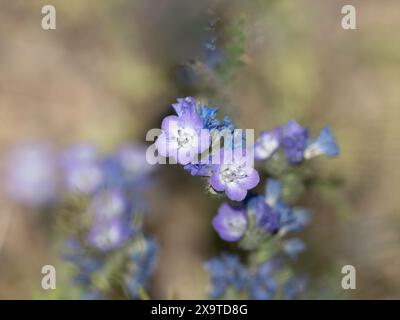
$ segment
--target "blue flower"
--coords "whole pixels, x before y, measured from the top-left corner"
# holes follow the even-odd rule
[[[308,129],[301,127],[297,122],[293,120],[289,120],[283,129],[283,137],[282,142],[286,155],[288,158],[289,163],[294,164],[302,162],[304,158],[303,157],[304,151],[307,145],[308,135]]]
[[[309,211],[303,208],[291,208],[287,206],[281,203],[277,207],[277,211],[279,215],[280,223],[280,228],[279,232],[282,236],[290,232],[295,232],[303,230],[310,222],[310,215]]]
[[[306,288],[307,282],[305,278],[303,277],[293,276],[288,280],[284,283],[283,288],[285,298],[289,300],[296,299]]]
[[[297,258],[298,254],[302,252],[306,249],[306,244],[305,246],[304,242],[297,238],[292,238],[294,239],[290,239],[284,242],[283,246],[283,250],[290,258],[295,259]]]
[[[208,130],[202,130],[202,122],[199,116],[196,112],[195,100],[192,98],[187,98],[183,99],[178,99],[178,103],[173,106],[179,116],[167,116],[162,122],[162,132],[156,141],[156,148],[161,156],[174,158],[179,164],[185,165],[193,161],[194,157],[208,149],[211,143],[211,137]]]
[[[252,167],[247,164],[247,160],[243,155],[242,150],[234,150],[232,154],[229,155],[225,152],[221,151],[221,157],[219,162],[220,164],[213,165],[213,172],[210,179],[210,184],[214,190],[220,192],[224,191],[229,199],[236,201],[241,201],[247,196],[247,191],[257,186],[260,179],[257,171]]]
[[[158,251],[158,246],[155,240],[151,238],[145,238],[136,241],[133,246],[130,253],[130,261],[127,268],[127,272],[124,279],[127,287],[130,293],[133,298],[139,298],[139,289],[146,289],[151,275],[155,267],[156,260]]]
[[[217,214],[214,218],[212,222],[213,227],[222,239],[226,241],[238,241],[244,234],[247,228],[248,220],[245,212],[242,208],[238,207],[234,207],[224,202],[220,207]]]
[[[257,140],[254,147],[254,154],[256,160],[265,160],[270,158],[279,147],[281,143],[282,139],[282,129],[279,127],[272,131],[266,131],[262,132],[260,136]]]
[[[249,215],[255,214],[256,219],[256,223],[257,227],[265,231],[271,232],[275,232],[279,227],[278,215],[274,212],[272,208],[266,203],[264,197],[260,196],[257,196],[250,199],[247,204],[246,208]]]
[[[218,109],[214,107],[209,107],[205,105],[199,107],[199,115],[202,121],[203,127],[204,129],[213,130],[217,130],[221,132],[225,130],[227,130],[227,132],[233,132],[235,126],[229,117],[225,116],[222,121],[219,121],[217,117],[218,113]]]
[[[97,272],[103,268],[103,262],[96,258],[87,254],[85,250],[78,239],[72,238],[66,242],[66,247],[68,251],[63,257],[66,261],[73,263],[78,270],[77,274],[74,277],[74,281],[86,287],[91,286],[92,277],[93,273]]]
[[[217,299],[222,297],[228,288],[232,288],[240,292],[244,292],[248,290],[249,287],[250,275],[248,271],[242,264],[238,256],[234,255],[223,254],[221,257],[214,258],[207,262],[205,266],[210,275],[211,283],[211,290],[209,294],[211,299]]]
[[[276,293],[278,289],[278,285],[274,277],[274,273],[277,271],[271,262],[267,261],[261,265],[258,269],[256,273],[252,278],[250,292],[250,298],[258,300],[269,300],[273,298]]]
[[[333,157],[339,155],[339,148],[336,142],[335,138],[331,132],[330,128],[326,127],[321,130],[319,135],[317,139],[311,141],[306,148],[304,152],[304,158],[309,159],[321,155],[325,155]]]
[[[265,200],[268,205],[272,207],[275,207],[280,198],[281,193],[282,189],[282,185],[281,182],[275,179],[268,179],[266,184],[265,193]]]
[[[218,129],[219,125],[219,121],[217,118],[218,109],[214,107],[200,106],[199,109],[199,115],[201,119],[203,128],[210,130],[217,129]]]

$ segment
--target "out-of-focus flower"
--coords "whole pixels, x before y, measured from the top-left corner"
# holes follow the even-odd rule
[[[128,289],[130,293],[133,298],[138,298],[140,294],[140,290],[145,290],[148,285],[149,279],[153,271],[155,266],[158,249],[157,243],[154,239],[150,238],[144,238],[135,242],[130,252],[130,260],[127,267],[127,271],[124,277],[125,282]]]
[[[134,176],[134,177],[143,176],[148,174],[154,170],[154,166],[150,165],[146,159],[146,150],[145,146],[139,145],[123,145],[117,153],[120,161],[121,165],[125,172],[125,174],[131,177]]]
[[[283,246],[283,250],[290,258],[295,259],[297,258],[298,254],[302,252],[306,249],[306,244],[305,246],[304,242],[297,238],[292,238],[294,239],[290,239],[284,242]]]
[[[85,194],[90,194],[96,191],[102,182],[103,176],[102,171],[97,158],[98,156],[97,151],[95,146],[91,144],[79,144],[66,151],[62,156],[61,162],[64,169],[64,172],[67,189],[72,192],[77,192]]]
[[[282,140],[282,128],[278,127],[272,131],[266,131],[262,132],[260,136],[257,140],[254,147],[254,155],[256,160],[265,160],[271,157],[274,153],[279,147]]]
[[[305,278],[297,276],[293,276],[286,281],[283,286],[283,290],[285,298],[289,300],[296,299],[306,288],[307,282]]]
[[[250,276],[247,270],[242,264],[238,256],[225,254],[220,257],[214,258],[207,262],[205,266],[210,275],[211,283],[211,289],[209,294],[211,299],[217,299],[223,296],[227,289],[231,288],[239,292],[244,292],[248,290],[249,284],[249,278]]]
[[[95,222],[92,226],[89,232],[87,240],[90,245],[102,251],[106,251],[117,248],[123,245],[128,239],[132,234],[133,230],[123,219],[119,218],[115,218],[107,221]]]
[[[260,196],[252,197],[248,202],[246,207],[248,215],[255,215],[256,226],[262,230],[270,232],[274,232],[279,229],[279,225],[278,216],[273,210],[266,202],[264,197]]]
[[[286,155],[288,158],[289,163],[294,164],[302,162],[304,158],[303,157],[304,151],[307,145],[308,135],[308,129],[301,127],[297,122],[293,120],[289,120],[283,129],[283,137],[282,142]]]
[[[291,208],[282,203],[279,203],[276,208],[279,216],[279,222],[280,226],[279,233],[280,235],[284,235],[290,232],[297,232],[302,230],[309,224],[310,220],[310,215],[309,211],[303,208]]]
[[[265,200],[268,205],[272,207],[276,205],[280,198],[282,189],[282,183],[275,179],[268,179],[266,183],[265,192]]]
[[[244,210],[238,207],[234,207],[224,202],[220,207],[217,215],[213,218],[212,224],[214,228],[222,239],[226,241],[238,241],[243,235],[247,229],[248,221],[246,214]]]
[[[277,271],[273,269],[270,262],[268,261],[260,266],[257,271],[256,274],[252,277],[250,289],[250,298],[257,300],[271,300],[278,290],[278,286],[276,281],[274,278],[274,272]]]
[[[58,195],[58,170],[56,158],[50,147],[44,144],[32,144],[17,147],[11,151],[5,160],[5,188],[10,197],[24,205],[33,206],[44,206],[53,202]]]
[[[331,131],[329,127],[322,129],[317,139],[311,141],[306,148],[304,152],[304,158],[309,159],[321,155],[326,155],[332,157],[339,155],[339,148],[336,142],[336,140]]]
[[[102,262],[98,258],[88,255],[84,248],[82,246],[80,241],[76,238],[72,238],[66,241],[66,245],[67,253],[64,254],[63,257],[66,261],[73,263],[78,270],[74,278],[75,281],[80,284],[88,287],[91,283],[92,274],[100,270],[103,266]]]
[[[128,203],[125,198],[122,192],[118,190],[110,190],[106,189],[100,191],[94,195],[90,206],[89,211],[92,215],[95,221],[106,221],[115,218],[121,217],[127,212],[129,208]]]

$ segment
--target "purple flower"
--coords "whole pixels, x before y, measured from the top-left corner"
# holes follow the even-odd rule
[[[182,99],[178,99],[178,104],[174,105],[176,111],[179,116],[167,116],[162,122],[162,133],[158,138],[156,142],[156,148],[161,156],[174,158],[179,164],[185,165],[193,161],[194,157],[198,154],[202,153],[210,147],[211,137],[208,130],[202,130],[202,122],[191,101],[186,101],[187,97],[183,102]]]
[[[117,218],[106,222],[95,223],[92,227],[88,235],[87,239],[89,244],[94,247],[102,251],[106,251],[114,249],[123,245],[126,241],[132,234],[132,229],[124,220]]]
[[[263,196],[258,196],[251,198],[247,204],[247,210],[249,215],[255,215],[257,227],[263,230],[270,232],[276,232],[279,228],[279,218],[277,214],[273,210],[266,202]]]
[[[297,122],[293,120],[289,120],[283,129],[283,138],[282,143],[284,147],[284,150],[288,158],[290,164],[294,164],[302,162],[304,158],[303,159],[304,150],[306,149],[308,138],[308,129],[301,127]]]
[[[113,190],[102,190],[94,195],[91,203],[89,208],[89,212],[93,215],[96,221],[108,221],[114,218],[121,217],[127,210],[127,203],[124,196],[121,191]]]
[[[42,206],[48,204],[55,199],[57,190],[57,164],[54,155],[49,147],[43,144],[32,144],[18,147],[11,152],[6,159],[5,175],[6,190],[11,197],[22,204],[36,206]]]
[[[247,228],[248,220],[245,211],[238,207],[234,207],[224,202],[220,207],[217,214],[214,218],[212,222],[214,228],[223,240],[232,242],[237,241],[243,236]]]
[[[146,159],[146,147],[139,145],[125,145],[121,147],[118,153],[121,165],[125,172],[127,174],[131,176],[141,176],[150,173],[154,168],[154,166],[150,165]]]
[[[69,191],[80,192],[87,194],[91,194],[101,185],[103,177],[102,171],[97,159],[97,151],[95,146],[90,144],[80,144],[73,147],[64,153],[61,160],[64,168],[66,184]]]
[[[279,127],[272,131],[266,131],[262,132],[260,136],[257,140],[254,147],[254,154],[256,160],[265,160],[271,157],[273,154],[279,147],[282,140],[282,128]]]
[[[233,153],[233,158],[229,159],[226,152],[221,152],[221,164],[213,165],[213,172],[210,179],[210,183],[213,189],[219,192],[225,191],[226,194],[229,199],[237,201],[241,201],[247,196],[247,191],[258,185],[260,179],[257,171],[252,167],[247,164],[246,158],[242,155],[242,151],[235,150]]]
[[[191,175],[194,176],[211,176],[211,169],[212,169],[210,164],[200,164],[202,163],[196,164],[192,164],[190,163],[184,166],[184,168],[185,170],[190,171]]]

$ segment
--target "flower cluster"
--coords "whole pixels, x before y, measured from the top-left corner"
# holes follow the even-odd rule
[[[253,268],[250,268],[242,263],[237,255],[228,254],[224,254],[220,257],[214,258],[207,262],[205,266],[210,275],[212,286],[209,295],[211,299],[239,299],[269,300],[280,294],[283,298],[290,299],[294,299],[305,289],[306,280],[304,277],[292,276],[287,278],[283,283],[281,292],[279,292],[279,286],[277,276],[284,265],[284,260],[279,255]]]
[[[72,193],[89,200],[83,209],[87,227],[71,236],[73,245],[65,256],[68,260],[73,262],[77,268],[77,279],[79,283],[83,284],[87,293],[108,297],[116,290],[129,293],[130,298],[138,298],[147,285],[148,279],[153,269],[157,250],[155,240],[145,237],[142,227],[145,204],[141,199],[151,170],[145,159],[145,148],[136,146],[124,146],[116,153],[103,157],[99,155],[93,145],[81,144],[66,151],[61,158],[64,169],[66,186]],[[86,260],[91,263],[81,263]]]
[[[107,155],[101,155],[93,144],[86,143],[78,144],[63,152],[57,153],[47,144],[37,143],[16,148],[10,153],[6,162],[5,185],[10,196],[21,204],[39,209],[49,209],[58,211],[49,218],[54,218],[59,231],[64,231],[66,239],[64,258],[73,263],[75,271],[73,277],[82,288],[84,298],[105,298],[113,296],[139,298],[144,293],[154,266],[158,248],[155,240],[146,236],[143,230],[143,218],[147,210],[144,196],[154,167],[149,165],[145,158],[146,148],[140,145],[124,145],[117,152]]]
[[[306,249],[305,243],[298,238],[288,238],[287,236],[302,230],[310,223],[310,212],[306,209],[289,205],[285,200],[284,189],[297,188],[298,182],[303,175],[298,173],[305,169],[298,164],[319,155],[337,156],[339,151],[336,141],[329,128],[322,129],[319,136],[315,139],[311,139],[307,129],[303,128],[291,119],[285,126],[263,132],[256,142],[254,148],[254,153],[257,160],[262,160],[266,162],[265,168],[269,168],[268,161],[280,162],[271,167],[275,170],[266,173],[278,177],[268,179],[265,186],[265,195],[251,194],[247,195],[240,205],[224,203],[220,206],[217,213],[212,222],[213,227],[221,239],[228,242],[237,242],[241,248],[247,252],[247,263],[243,264],[237,255],[223,255],[218,258],[214,258],[205,265],[210,275],[212,287],[210,293],[211,298],[235,298],[270,299],[277,297],[292,299],[297,297],[304,291],[306,284],[305,277],[296,275],[291,267],[291,263],[297,260],[298,255]]]
[[[222,239],[229,242],[238,242],[243,249],[250,250],[258,249],[261,243],[271,241],[273,237],[281,238],[285,235],[303,230],[310,221],[310,214],[306,209],[302,208],[291,207],[281,200],[281,182],[269,178],[266,185],[266,192],[264,196],[256,195],[249,197],[242,206],[233,206],[227,203],[222,204],[212,222],[213,227]],[[234,265],[242,274],[246,274],[246,285],[241,285],[240,294],[253,299],[272,299],[278,291],[278,283],[276,278],[284,265],[286,259],[296,260],[298,254],[305,250],[305,245],[299,238],[292,238],[287,240],[283,240],[270,251],[270,259],[258,265],[247,268],[241,264],[237,256],[232,256],[228,259],[236,261]],[[219,278],[216,261],[220,264],[224,264],[223,269],[228,270],[227,259],[224,255],[222,258],[215,258],[206,266],[211,275],[212,286],[211,297],[217,297],[214,292],[219,292],[218,297],[229,297],[225,289],[230,288],[239,289],[235,281],[226,281],[227,273],[223,274],[223,280]],[[284,291],[285,298],[294,298],[296,294],[288,294]],[[226,283],[222,287],[221,282]],[[292,278],[287,280],[294,281]]]
[[[159,155],[170,158],[176,163],[183,165],[185,169],[190,171],[192,175],[209,177],[209,184],[215,192],[225,192],[228,198],[235,201],[242,201],[246,196],[249,190],[255,187],[259,182],[259,174],[248,161],[249,150],[246,150],[244,137],[236,134],[234,125],[226,116],[221,122],[217,118],[217,109],[202,105],[191,97],[178,99],[173,105],[176,115],[167,116],[162,122],[162,132],[156,141],[156,145]],[[225,136],[223,149],[219,148],[220,136]]]
[[[255,157],[259,160],[268,160],[281,146],[290,164],[297,164],[303,161],[321,155],[336,156],[340,153],[334,137],[328,127],[321,130],[319,136],[315,139],[310,138],[308,129],[301,127],[298,123],[291,119],[284,127],[278,127],[271,131],[264,131],[257,140],[255,146]]]

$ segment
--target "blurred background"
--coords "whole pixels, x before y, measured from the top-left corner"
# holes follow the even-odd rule
[[[400,174],[400,89],[400,43],[396,32],[400,27],[400,2],[396,0],[375,1],[283,0],[232,1],[142,0],[70,0],[22,1],[0,0],[0,160],[3,168],[8,153],[17,145],[41,142],[58,151],[80,141],[96,142],[105,153],[127,142],[145,142],[146,130],[159,127],[163,117],[172,111],[170,106],[179,96],[194,95],[220,107],[220,113],[231,117],[240,128],[255,128],[257,133],[293,118],[316,134],[319,128],[328,125],[333,129],[341,148],[341,156],[335,160],[319,160],[320,175],[337,182],[335,188],[328,187],[308,195],[304,201],[313,213],[313,223],[302,235],[310,249],[302,256],[301,266],[311,274],[316,292],[323,292],[328,287],[337,292],[336,297],[379,299],[400,298]],[[160,254],[152,283],[153,297],[204,298],[207,279],[202,263],[223,248],[209,224],[221,201],[204,193],[204,184],[177,166],[164,166],[157,169],[155,185],[148,196],[152,209],[147,229],[158,238]],[[46,264],[62,264],[43,212],[39,213],[10,199],[2,186],[0,197],[0,299],[29,298],[40,288],[41,267]],[[237,28],[243,45],[237,49],[238,61],[234,77],[226,74],[221,81],[207,74],[205,83],[195,78],[193,70],[203,71],[197,61],[210,41],[210,20],[217,25],[211,33],[221,31],[228,42],[230,28]],[[341,268],[347,264],[355,265],[357,272],[357,289],[344,293],[340,286]],[[41,27],[41,7],[47,4],[53,4],[57,11],[57,30],[44,31]],[[357,11],[357,30],[343,30],[341,9],[344,4],[353,4]]]

